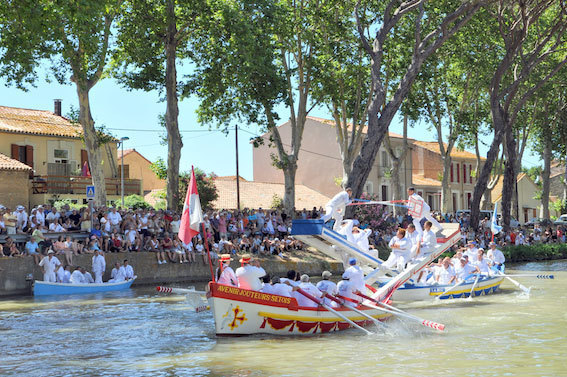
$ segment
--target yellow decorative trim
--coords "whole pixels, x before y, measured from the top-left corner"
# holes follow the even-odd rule
[[[455,291],[451,291],[447,294],[443,294],[443,292],[430,292],[429,295],[432,296],[445,296],[445,295],[449,296],[462,293],[467,293],[471,291],[470,289],[464,289],[466,290]],[[475,287],[474,292],[491,288],[502,284],[503,279],[495,283],[487,286],[481,287]]]

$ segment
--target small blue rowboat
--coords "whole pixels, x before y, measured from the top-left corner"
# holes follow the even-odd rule
[[[80,294],[104,292],[123,290],[130,288],[135,279],[113,283],[101,283],[81,284],[59,283],[47,282],[35,280],[33,287],[33,293],[35,296],[46,295],[75,294]]]

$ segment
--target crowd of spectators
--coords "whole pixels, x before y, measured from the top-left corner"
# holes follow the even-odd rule
[[[32,209],[29,214],[23,206],[19,206],[13,210],[0,206],[0,234],[6,235],[5,243],[0,245],[0,252],[2,256],[15,257],[28,255],[34,256],[37,264],[42,253],[50,247],[58,254],[65,255],[67,264],[73,265],[73,256],[86,253],[91,254],[98,250],[108,253],[117,252],[155,252],[158,264],[175,263],[193,263],[199,258],[208,263],[206,250],[208,245],[213,263],[221,253],[251,253],[261,255],[277,255],[284,259],[289,251],[303,249],[303,244],[289,235],[291,228],[291,220],[282,211],[257,209],[206,211],[204,215],[204,229],[188,243],[183,243],[178,237],[180,222],[180,215],[172,211],[108,207],[71,209],[67,204],[58,208],[48,205],[42,205]],[[27,242],[23,245],[18,245],[14,240],[14,235],[29,234]],[[46,237],[46,233],[58,233],[57,240]],[[77,234],[89,235],[83,238],[73,236]]]
[[[290,251],[303,249],[303,244],[289,235],[291,228],[291,219],[280,210],[266,209],[222,210],[209,210],[204,213],[204,231],[185,244],[178,237],[181,215],[170,211],[158,210],[99,207],[91,211],[89,206],[72,210],[67,204],[58,208],[48,205],[42,205],[34,208],[28,213],[22,205],[12,209],[0,206],[0,235],[5,235],[5,243],[0,245],[0,255],[10,257],[33,256],[37,264],[47,248],[51,247],[58,254],[64,255],[67,264],[73,265],[73,256],[100,250],[106,253],[119,252],[154,252],[159,264],[172,263],[193,263],[199,258],[208,263],[206,251],[208,245],[213,262],[217,260],[220,254],[250,253],[260,255],[277,255],[285,259]],[[563,226],[541,226],[537,224],[530,226],[521,226],[496,236],[495,240],[500,246],[511,245],[527,245],[539,243],[565,242],[566,230]],[[403,214],[396,215],[384,209],[380,215],[379,226],[372,226],[370,221],[359,220],[359,216],[354,216],[354,225],[362,229],[370,227],[373,231],[369,238],[370,246],[376,248],[385,248],[399,227],[406,228],[411,222],[411,217]],[[463,245],[472,240],[485,249],[491,240],[490,221],[487,217],[481,220],[478,227],[470,227],[469,214],[433,215],[441,222],[459,222],[461,227]],[[322,208],[296,211],[296,218],[310,219],[319,218],[323,212]],[[25,234],[29,236],[24,244],[15,242],[12,235]],[[58,238],[46,237],[45,233],[58,233]],[[89,237],[74,237],[75,234],[83,234]]]

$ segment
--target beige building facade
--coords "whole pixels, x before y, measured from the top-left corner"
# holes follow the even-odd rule
[[[298,163],[298,167],[295,181],[297,185],[304,185],[328,197],[333,196],[342,189],[337,183],[341,181],[343,173],[341,156],[339,146],[337,142],[335,126],[333,121],[309,116],[306,121]],[[364,188],[366,193],[377,196],[381,200],[391,200],[393,192],[389,174],[391,167],[391,160],[385,148],[381,146]],[[269,134],[263,134],[264,144],[253,150],[253,176],[255,182],[276,183],[284,183],[283,172],[272,165],[272,154],[277,155],[276,147],[269,144]],[[411,185],[412,160],[409,152],[400,169],[400,181],[403,191]],[[289,121],[278,127],[284,145],[289,152],[291,137],[291,125]],[[391,142],[394,150],[399,154],[403,139],[402,136],[390,133]],[[411,149],[412,140],[408,139],[409,145]]]
[[[144,195],[154,190],[164,189],[166,186],[166,181],[158,178],[156,174],[151,170],[150,166],[152,163],[137,151],[133,149],[124,150],[124,155],[121,150],[118,150],[118,173],[120,177],[122,167],[122,163],[124,163],[124,177],[127,179],[136,179],[142,181],[142,190]]]

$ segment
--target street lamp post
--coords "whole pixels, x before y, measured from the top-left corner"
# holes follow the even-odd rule
[[[121,161],[121,203],[123,209],[124,207],[124,141],[129,140],[129,137],[121,137],[119,141],[121,145],[121,150],[122,154]]]

